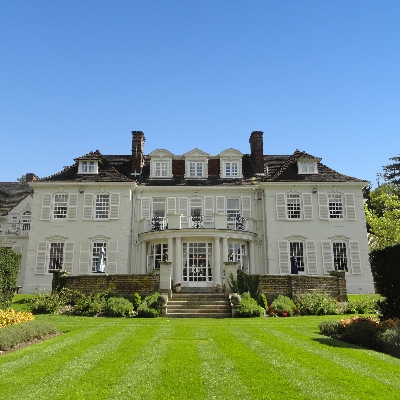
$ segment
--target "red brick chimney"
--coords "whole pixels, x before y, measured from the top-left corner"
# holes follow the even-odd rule
[[[140,176],[144,161],[144,145],[145,139],[143,131],[132,131],[132,146],[131,169],[131,175],[136,176]]]
[[[265,171],[264,170],[263,145],[263,131],[252,131],[251,135],[249,140],[253,165],[256,175],[264,175]]]

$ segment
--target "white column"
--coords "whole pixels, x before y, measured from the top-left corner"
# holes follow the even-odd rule
[[[217,284],[221,284],[221,260],[220,241],[220,237],[215,237],[214,242],[214,283]]]
[[[255,245],[254,241],[250,241],[249,244],[250,255],[249,260],[249,273],[251,274],[255,274]]]
[[[144,242],[141,242],[140,251],[140,261],[141,259],[140,266],[140,273],[142,274],[146,274],[147,272],[147,254],[146,247],[147,242],[146,241],[142,241]]]
[[[228,261],[228,238],[224,237],[222,240],[222,261],[224,262]]]
[[[178,282],[181,282],[182,276],[182,242],[180,237],[175,238],[175,252],[174,250],[175,258],[175,264],[173,267],[173,276],[174,284]]]

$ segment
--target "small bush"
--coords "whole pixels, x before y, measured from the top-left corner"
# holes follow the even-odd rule
[[[138,307],[137,312],[137,316],[139,317],[150,318],[158,317],[160,314],[160,310],[159,310],[157,301],[158,301],[159,294],[160,293],[156,292],[155,293],[149,296],[145,297],[145,298]]]
[[[392,356],[400,358],[400,326],[398,326],[386,330],[381,336],[381,340],[382,346],[384,351]]]
[[[128,300],[124,298],[120,297],[112,297],[107,300],[106,307],[104,313],[104,315],[111,317],[122,317],[128,315],[132,312],[133,308],[132,303]]]
[[[241,303],[239,307],[235,309],[234,317],[242,318],[259,317],[265,314],[265,309],[258,304],[256,300],[251,297],[249,292],[244,292],[241,297]]]
[[[12,249],[0,246],[0,309],[5,309],[11,306],[15,290],[17,284],[17,280],[21,259],[21,255],[16,253]]]
[[[57,333],[56,328],[52,324],[42,321],[31,321],[26,323],[22,324],[11,325],[5,328],[0,329],[0,350],[4,351],[17,345],[21,343],[30,341],[35,339],[39,339],[47,335]]]
[[[326,293],[307,293],[300,295],[296,296],[295,300],[296,302],[296,307],[298,311],[301,315],[334,315],[338,314],[338,305],[337,301],[333,297]]]
[[[276,315],[285,317],[288,316],[292,316],[296,309],[295,303],[289,298],[289,297],[281,295],[277,295],[279,296],[272,302],[270,307],[269,308],[269,314],[272,315]]]
[[[379,337],[380,334],[379,329],[379,324],[369,319],[365,318],[359,318],[351,322],[353,323],[348,324],[345,328],[342,335],[342,340],[354,344],[367,348],[375,350],[380,350],[381,347]]]
[[[344,327],[339,322],[335,321],[323,321],[318,325],[321,334],[333,338],[340,338],[341,334],[343,333]]]
[[[28,299],[27,300],[29,308],[33,314],[49,314],[57,312],[57,311],[68,302],[65,296],[63,291],[51,293],[47,293],[43,290],[35,290],[34,296]]]
[[[353,301],[348,302],[344,311],[347,314],[353,314],[357,313],[362,314],[372,314],[377,313],[379,309],[378,305],[378,301],[381,296],[373,295],[363,295]]]
[[[85,295],[77,299],[76,303],[71,311],[71,315],[84,316],[98,316],[103,312],[106,307],[106,300],[108,296],[108,291],[104,292],[94,294]]]
[[[263,310],[267,310],[268,308],[268,303],[266,297],[262,292],[259,297],[258,304],[263,308],[265,309]]]
[[[136,310],[138,309],[139,305],[140,305],[142,300],[141,301],[141,297],[138,293],[134,293],[133,298],[133,302],[132,300],[133,305],[133,309]]]

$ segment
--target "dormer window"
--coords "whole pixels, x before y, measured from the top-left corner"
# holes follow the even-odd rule
[[[232,179],[237,178],[242,178],[242,153],[237,150],[233,149],[227,149],[219,154],[221,168],[220,166],[220,178],[228,178]]]
[[[79,164],[79,173],[84,174],[97,174],[98,172],[98,165],[97,161],[80,161]]]
[[[150,153],[150,178],[155,179],[161,179],[172,178],[172,161],[173,155],[169,151],[162,149],[158,149]]]
[[[209,155],[206,153],[198,149],[195,149],[183,155],[185,159],[185,179],[204,179],[208,177],[208,159]]]
[[[315,161],[299,161],[298,164],[298,173],[301,174],[314,174],[318,173],[317,168],[317,162]]]

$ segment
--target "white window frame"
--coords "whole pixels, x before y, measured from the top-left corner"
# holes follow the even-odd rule
[[[81,160],[83,161],[79,161],[79,172],[77,173],[84,174],[97,174],[98,172],[98,161]]]
[[[301,201],[301,197],[299,193],[290,193],[286,194],[286,211],[287,219],[292,220],[297,220],[302,219]]]
[[[296,257],[298,265],[298,271],[300,272],[304,272],[305,270],[305,245],[303,241],[294,240],[290,240],[289,243],[289,254],[290,258],[293,254]]]
[[[239,175],[239,161],[226,161],[224,164],[224,173],[225,171],[224,177],[231,178],[237,178]]]
[[[68,208],[68,199],[69,197],[67,193],[55,193],[53,199],[53,219],[65,219],[67,218]]]
[[[298,173],[301,174],[318,174],[317,163],[316,161],[307,161],[301,160],[303,161],[298,161]]]
[[[49,243],[49,260],[47,268],[47,272],[51,273],[50,272],[63,269],[64,260],[65,256],[65,243],[63,242],[58,242],[52,241],[50,242]]]
[[[110,194],[108,193],[97,193],[96,195],[95,193],[94,215],[94,219],[97,220],[108,220],[110,215]],[[107,201],[102,201],[106,199],[107,197]]]
[[[107,270],[107,258],[108,242],[106,241],[100,242],[102,241],[94,241],[91,246],[90,261],[91,269],[91,273],[95,273],[97,270],[97,266],[101,247],[102,248],[104,249],[104,263],[106,267],[106,272]]]
[[[344,215],[344,209],[343,198],[342,194],[338,193],[328,193],[328,200],[329,218],[332,219],[343,219]]]

